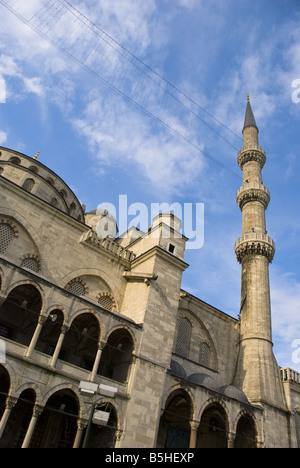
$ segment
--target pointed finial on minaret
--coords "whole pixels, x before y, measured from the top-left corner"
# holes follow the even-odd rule
[[[248,93],[247,96],[247,104],[245,118],[243,130],[247,127],[248,127],[252,126],[257,128],[256,122],[254,116],[250,102],[250,97]]]
[[[37,160],[40,154],[40,152],[38,152],[33,159],[36,160]]]

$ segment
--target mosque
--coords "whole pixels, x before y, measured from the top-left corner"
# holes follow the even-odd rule
[[[69,186],[40,160],[0,146],[0,448],[300,448],[300,374],[288,368],[279,368],[273,353],[270,298],[269,269],[275,254],[275,245],[266,228],[265,212],[270,201],[269,190],[262,184],[262,171],[266,161],[265,151],[259,146],[257,124],[248,98],[243,131],[243,147],[238,154],[238,164],[243,173],[243,184],[237,194],[237,202],[242,214],[242,232],[235,245],[236,257],[241,266],[241,298],[239,319],[234,318],[181,289],[182,274],[188,267],[185,258],[186,237],[181,234],[181,222],[173,213],[160,213],[146,232],[133,228],[118,238],[113,219],[106,210],[86,212]]]

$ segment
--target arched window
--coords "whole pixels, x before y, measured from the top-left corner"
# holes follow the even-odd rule
[[[98,302],[101,307],[109,311],[111,311],[113,310],[114,302],[111,296],[107,294],[101,294],[101,295],[99,298]]]
[[[9,162],[13,163],[11,164],[19,165],[21,164],[21,160],[17,157],[11,157],[9,160]]]
[[[36,166],[30,166],[29,169],[30,171],[35,173],[38,174],[38,170]]]
[[[56,198],[52,198],[51,201],[51,205],[54,207],[58,207],[58,200]]]
[[[67,289],[69,292],[77,296],[84,296],[86,293],[86,289],[83,283],[79,280],[73,280],[68,284]]]
[[[192,329],[192,326],[189,320],[185,318],[181,318],[179,321],[178,326],[178,331],[176,344],[175,353],[183,357],[189,357],[190,345]]]
[[[210,348],[207,343],[204,342],[200,344],[199,361],[200,364],[204,366],[209,367],[210,365]]]
[[[13,240],[15,235],[13,228],[8,224],[3,223],[1,224],[0,225],[0,254],[5,254],[6,251]]]
[[[35,258],[32,258],[28,257],[23,260],[21,264],[21,268],[26,268],[32,271],[37,273],[40,270],[39,263]]]
[[[27,191],[29,192],[33,192],[32,191],[35,185],[35,181],[33,179],[29,178],[28,179],[27,178],[23,184],[22,188]]]

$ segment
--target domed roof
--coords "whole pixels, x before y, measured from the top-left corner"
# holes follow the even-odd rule
[[[55,208],[67,214],[71,217],[81,222],[84,222],[84,211],[83,207],[70,187],[54,172],[49,168],[37,160],[38,155],[33,158],[13,150],[0,146],[0,160],[1,174],[3,178],[8,180],[21,187],[25,191],[31,194]]]
[[[243,391],[234,386],[230,385],[226,385],[226,386],[221,387],[220,391],[226,396],[237,400],[243,403],[245,403],[249,404],[249,402],[246,396]]]
[[[214,378],[206,374],[202,373],[197,373],[190,375],[188,378],[188,380],[198,385],[201,385],[205,387],[210,390],[217,391],[215,392],[220,392],[220,389],[218,384]]]
[[[173,360],[171,360],[171,362],[170,369],[172,374],[183,379],[187,380],[187,375],[185,370],[184,369],[180,364]]]

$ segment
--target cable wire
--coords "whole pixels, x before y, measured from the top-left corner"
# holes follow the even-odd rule
[[[242,177],[233,170],[203,149],[196,140],[193,134],[187,134],[187,129],[180,123],[174,123],[184,121],[183,110],[187,121],[189,116],[197,119],[235,149],[239,150],[234,145],[207,122],[193,108],[200,109],[234,135],[240,139],[237,135],[219,120],[139,59],[106,33],[66,0],[45,0],[44,5],[32,14],[30,18],[26,18],[22,9],[26,3],[13,0],[0,0],[0,3],[49,43],[91,75],[136,107],[170,132],[177,138],[188,144],[205,157],[219,166],[236,178],[242,181]],[[172,99],[168,110],[163,105],[167,98]],[[131,66],[135,68],[135,73],[132,72]],[[176,107],[179,103],[180,108]]]

